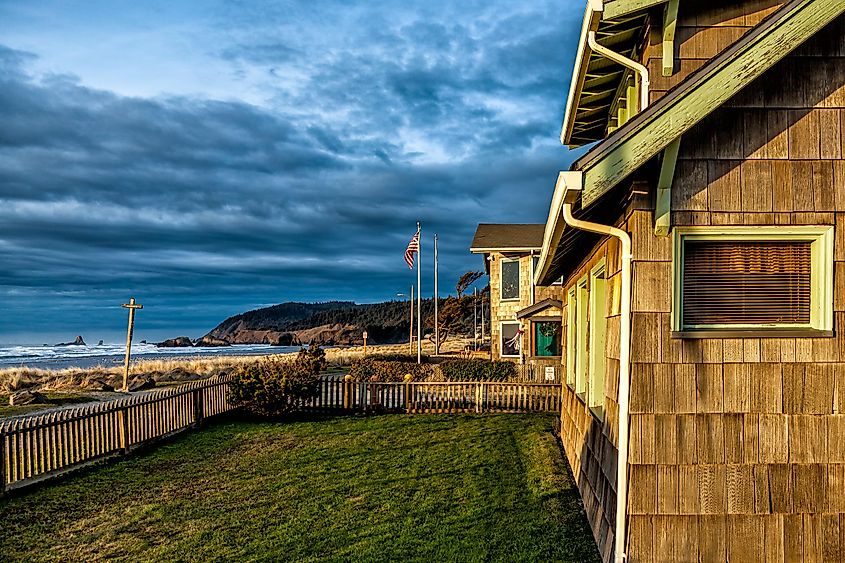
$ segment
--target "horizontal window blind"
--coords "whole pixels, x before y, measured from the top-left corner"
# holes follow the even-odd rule
[[[688,240],[684,242],[683,288],[683,325],[688,326],[715,325],[810,324],[812,243],[803,241],[752,242],[738,241],[721,242]]]

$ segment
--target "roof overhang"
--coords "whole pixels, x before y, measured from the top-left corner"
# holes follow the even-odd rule
[[[613,125],[616,118],[613,114],[617,101],[625,95],[620,89],[627,74],[626,69],[604,57],[594,54],[588,43],[589,32],[595,32],[600,43],[627,57],[634,55],[643,38],[649,9],[668,0],[588,0],[584,18],[569,92],[561,135],[561,142],[571,148],[602,140],[609,125]]]
[[[470,253],[483,254],[487,254],[495,252],[508,253],[530,253],[540,251],[541,247],[503,247],[499,248],[470,248]]]
[[[550,271],[565,225],[560,215],[568,185],[574,188],[576,183],[581,190],[580,207],[585,210],[669,145],[808,39],[817,33],[845,11],[844,0],[792,0],[780,8],[730,47],[688,77],[667,95],[637,115],[574,163],[571,172],[561,172],[556,184],[544,233],[543,247],[536,279],[538,286],[547,278],[557,277],[560,273]]]
[[[524,308],[516,313],[516,318],[520,320],[525,318],[532,317],[543,311],[553,308],[561,309],[563,305],[561,301],[551,298],[547,298],[531,306]]]

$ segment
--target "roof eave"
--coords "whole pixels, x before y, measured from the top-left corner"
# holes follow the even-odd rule
[[[560,139],[562,144],[569,145],[574,126],[578,103],[585,79],[590,56],[592,52],[587,42],[587,38],[590,31],[596,31],[601,20],[603,9],[603,0],[588,0],[581,31],[578,50],[572,76]]]
[[[636,116],[574,163],[571,169],[581,171],[585,174],[582,207],[589,206],[673,141],[691,128],[809,38],[814,35],[844,11],[842,0],[792,0],[710,62],[688,77],[670,93]]]
[[[495,252],[535,252],[541,250],[541,247],[537,246],[538,247],[506,247],[484,248],[479,247],[477,248],[473,247],[469,249],[471,253],[481,254],[485,254]]]

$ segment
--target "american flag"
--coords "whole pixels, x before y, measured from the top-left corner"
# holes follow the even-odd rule
[[[409,269],[413,269],[414,263],[414,254],[419,252],[419,241],[420,233],[419,228],[410,241],[406,249],[405,254],[405,261],[409,268]]]

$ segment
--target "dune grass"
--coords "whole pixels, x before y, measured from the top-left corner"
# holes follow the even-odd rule
[[[0,418],[11,416],[33,413],[58,406],[86,403],[92,400],[90,396],[78,393],[59,393],[47,392],[43,394],[49,399],[49,403],[10,406],[8,394],[0,393]]]
[[[551,431],[551,418],[544,415],[394,415],[281,423],[224,422],[159,447],[145,455],[93,469],[54,484],[0,502],[0,552],[5,560],[52,561],[120,559],[151,561],[399,561],[590,561],[599,559],[575,487]]]

